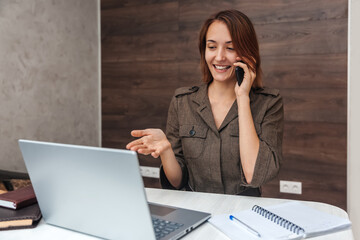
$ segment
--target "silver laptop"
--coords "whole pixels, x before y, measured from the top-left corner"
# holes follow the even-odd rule
[[[202,212],[155,204],[148,204],[146,197],[136,152],[131,151],[61,144],[23,140],[19,140],[20,148],[44,219],[46,223],[107,239],[177,239],[189,232],[210,218],[210,214]]]

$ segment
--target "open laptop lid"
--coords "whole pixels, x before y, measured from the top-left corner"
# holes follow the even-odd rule
[[[25,140],[19,140],[20,147],[41,211],[46,222],[50,224],[100,237],[111,239],[155,239],[155,237],[143,184],[139,169],[139,165],[136,153],[131,151],[50,143]]]

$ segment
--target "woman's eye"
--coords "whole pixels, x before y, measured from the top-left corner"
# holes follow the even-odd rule
[[[215,49],[217,47],[213,46],[208,46],[209,49]]]
[[[235,49],[233,48],[229,47],[226,49],[233,51]]]

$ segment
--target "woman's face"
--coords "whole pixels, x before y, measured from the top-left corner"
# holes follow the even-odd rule
[[[206,39],[205,60],[212,75],[214,81],[219,81],[223,82],[228,81],[235,81],[234,67],[233,65],[236,61],[237,54],[233,47],[231,36],[226,24],[220,21],[214,21],[209,27],[207,32]]]

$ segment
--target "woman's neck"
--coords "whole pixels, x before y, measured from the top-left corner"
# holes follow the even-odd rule
[[[235,92],[234,90],[235,86],[235,82],[231,81],[222,82],[214,81],[212,82],[211,82],[208,88],[208,93],[209,99],[213,99],[219,101],[234,101],[236,98]]]

